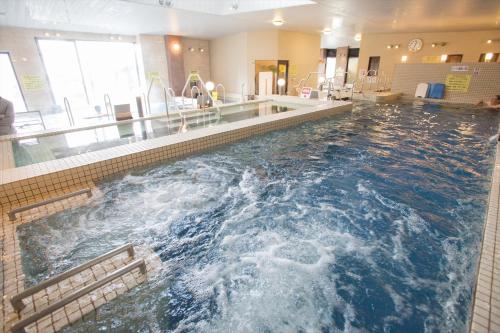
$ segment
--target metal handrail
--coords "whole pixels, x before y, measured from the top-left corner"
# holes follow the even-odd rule
[[[114,118],[113,111],[113,107],[109,94],[104,94],[104,103],[107,115],[108,115],[108,119]]]
[[[195,103],[193,101],[193,95],[194,97],[193,90],[196,90],[198,95],[202,94],[201,93],[200,88],[199,90],[198,86],[195,86],[191,87],[191,105],[193,105],[194,107]]]
[[[83,287],[64,298],[35,313],[29,317],[21,320],[12,326],[11,331],[14,333],[25,333],[25,327],[33,323],[57,310],[87,294],[97,289],[123,275],[139,267],[142,274],[146,274],[146,265],[144,259],[138,259],[106,276],[106,277],[89,285]]]
[[[72,276],[89,268],[108,259],[113,257],[120,253],[127,251],[130,258],[134,258],[135,252],[132,244],[128,243],[104,254],[85,263],[75,267],[60,274],[50,278],[34,286],[29,288],[18,294],[12,297],[10,301],[13,307],[17,311],[22,310],[25,306],[23,299],[31,296],[36,293]]]
[[[64,97],[64,104],[65,108],[68,118],[70,126],[74,126],[75,124],[73,114],[71,108],[71,106],[67,97]]]
[[[24,206],[11,210],[8,214],[8,216],[10,221],[14,221],[16,218],[16,214],[21,212],[42,206],[58,201],[86,193],[89,198],[92,196],[92,192],[90,188],[85,188],[87,189],[84,189],[67,194],[53,198],[42,201],[38,203],[33,204]]]
[[[215,91],[217,92],[219,87],[222,88],[223,96],[223,104],[227,103],[226,102],[225,95],[226,97],[225,88],[221,83],[217,84],[215,87]]]
[[[208,90],[203,80],[199,74],[195,73],[190,73],[192,74],[189,74],[185,84],[182,91],[182,104],[184,108],[184,103],[185,93],[188,86],[189,82],[191,82],[191,78],[197,78],[198,81],[200,81],[202,89],[203,89],[208,92]],[[207,93],[208,97],[211,102],[212,105],[217,109],[219,117],[220,117],[221,113],[219,106],[217,106],[212,97],[210,93]]]
[[[322,72],[309,72],[306,78],[301,79],[296,87],[295,87],[297,92],[300,93],[300,92],[305,84],[310,79],[311,75],[315,74],[319,74],[324,75],[326,74]]]

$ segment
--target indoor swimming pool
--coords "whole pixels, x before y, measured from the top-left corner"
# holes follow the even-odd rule
[[[166,116],[145,120],[104,125],[90,129],[71,130],[65,133],[33,136],[12,141],[12,149],[16,167],[63,158],[131,143],[185,132],[200,128],[268,115],[276,113],[290,111],[308,105],[269,101],[264,102],[252,103],[222,107],[220,118],[215,107],[206,111],[197,110],[184,112],[185,119],[180,118],[176,112],[171,112],[171,117]]]
[[[17,227],[27,284],[33,284],[128,242],[152,248],[162,260],[161,271],[146,282],[100,308],[97,313],[63,330],[67,332],[107,331],[164,332],[467,332],[471,302],[495,148],[487,139],[497,132],[500,115],[493,110],[464,108],[423,103],[386,105],[358,102],[352,111],[295,127],[258,136],[211,151],[140,170],[97,184],[104,196],[95,198],[86,206],[66,211]]]

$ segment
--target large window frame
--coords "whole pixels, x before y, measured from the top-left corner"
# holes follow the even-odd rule
[[[18,77],[16,70],[13,64],[13,62],[11,56],[9,52],[1,51],[0,50],[0,55],[6,55],[10,65],[13,74],[16,81],[17,87],[19,91],[24,107],[25,111],[16,111],[16,113],[21,112],[25,112],[29,111],[27,105],[25,96]]]

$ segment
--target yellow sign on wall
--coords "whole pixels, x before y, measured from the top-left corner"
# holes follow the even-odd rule
[[[471,78],[471,75],[457,74],[448,74],[446,78],[446,83],[445,81],[446,89],[449,91],[462,92],[466,92],[468,91]]]
[[[298,73],[297,65],[292,65],[294,64],[290,65],[289,72],[290,75],[292,76],[296,76]]]
[[[25,90],[30,91],[34,91],[43,89],[44,85],[44,83],[41,77],[36,75],[25,75],[23,76],[22,77],[22,83]]]
[[[160,76],[159,72],[147,72],[146,75],[148,83],[152,81],[154,81],[156,83],[160,83]]]
[[[439,63],[441,62],[441,58],[438,54],[438,56],[423,56],[422,59],[422,63]]]

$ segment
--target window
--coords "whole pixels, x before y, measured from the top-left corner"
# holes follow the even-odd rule
[[[368,68],[367,76],[376,76],[378,73],[380,62],[380,56],[375,56],[373,57],[369,57],[369,61]]]
[[[480,55],[479,62],[497,62],[499,58],[500,53],[483,53]],[[491,59],[487,59],[490,58],[491,56]],[[488,58],[487,56],[488,54]]]
[[[462,62],[462,59],[463,55],[461,54],[452,54],[447,56],[446,63],[458,63]]]
[[[326,66],[325,75],[327,79],[333,78],[335,76],[336,62],[336,57],[327,57],[326,60]]]
[[[12,102],[13,103],[15,112],[23,112],[27,111],[26,105],[16,76],[12,64],[10,57],[8,53],[0,53],[0,96]]]
[[[91,123],[98,119],[108,120],[108,116],[104,102],[104,95],[108,94],[113,105],[122,104],[131,104],[131,108],[135,111],[135,95],[139,89],[140,84],[136,56],[136,47],[134,43],[118,42],[90,41],[76,41],[39,39],[38,43],[42,56],[56,104],[62,107],[66,97],[70,103],[75,123]]]

